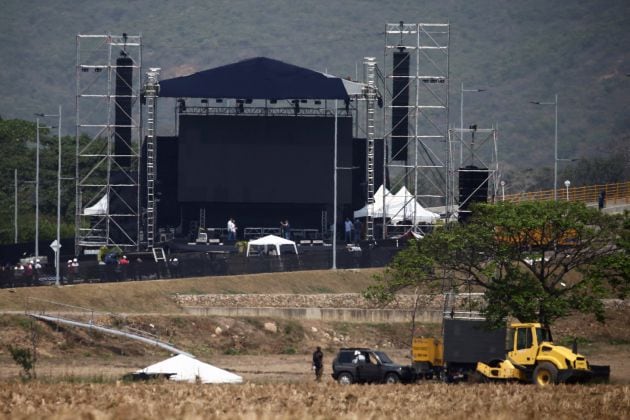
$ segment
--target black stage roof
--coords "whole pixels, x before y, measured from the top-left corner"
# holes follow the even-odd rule
[[[348,94],[341,79],[308,69],[265,57],[258,57],[198,72],[191,75],[168,79],[160,82],[159,97],[200,98],[280,99],[335,99],[348,100]]]

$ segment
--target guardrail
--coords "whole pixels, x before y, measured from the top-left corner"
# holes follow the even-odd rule
[[[568,192],[568,201],[591,203],[597,203],[600,193],[604,190],[607,203],[613,202],[618,203],[630,203],[630,181],[620,183],[604,184],[575,187],[569,187]],[[526,192],[515,194],[505,195],[504,199],[500,196],[498,200],[513,202],[517,203],[527,201],[550,201],[554,199],[554,190],[542,190],[544,191]],[[558,200],[567,200],[567,189],[563,186],[556,190],[557,194]]]

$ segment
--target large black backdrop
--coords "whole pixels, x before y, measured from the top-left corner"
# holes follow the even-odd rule
[[[206,227],[224,227],[228,217],[234,217],[241,228],[248,226],[278,226],[281,219],[288,218],[294,227],[320,229],[323,210],[327,212],[328,224],[332,223],[333,187],[334,117],[188,115],[180,115],[180,138],[158,137],[158,223],[160,227],[181,225],[184,234],[199,220],[199,208],[206,208]],[[365,149],[365,140],[352,139],[352,118],[338,117],[338,167],[345,168],[338,171],[338,194],[340,217],[351,216],[352,210],[364,205],[364,193],[365,153],[356,152]]]

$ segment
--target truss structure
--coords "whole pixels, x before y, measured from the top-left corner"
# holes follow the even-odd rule
[[[383,65],[385,82],[384,102],[385,106],[384,127],[384,137],[388,150],[385,154],[385,165],[388,173],[391,194],[405,187],[409,194],[405,199],[404,211],[415,212],[414,200],[422,205],[448,214],[452,212],[452,184],[449,178],[453,175],[449,172],[451,153],[448,138],[449,102],[449,60],[450,28],[448,23],[398,23],[385,24],[385,56]],[[409,75],[394,71],[395,62],[394,56],[396,52],[408,52]],[[393,114],[402,112],[407,117],[397,121],[408,124],[406,134],[392,135],[397,129],[392,126]],[[395,82],[407,88],[409,100],[403,105],[392,89]],[[393,140],[405,145],[407,151],[404,155],[392,150]],[[415,214],[397,215],[404,220],[415,220]],[[387,213],[387,196],[383,196],[383,213]],[[413,222],[408,228],[415,230],[421,229]],[[383,239],[388,236],[386,224],[383,230]]]
[[[487,187],[489,201],[494,202],[498,194],[500,179],[500,175],[498,163],[498,133],[496,127],[486,128],[477,128],[477,126],[471,126],[465,129],[449,129],[449,144],[459,143],[462,160],[458,168],[452,167],[453,176],[451,178],[453,192],[458,190],[455,183],[459,180],[461,175],[471,174],[475,172],[479,175],[478,179],[480,183],[478,188],[482,188],[485,183]],[[459,214],[459,207],[463,207],[470,203],[477,193],[477,189],[472,189],[466,194],[460,194],[458,201],[453,193],[453,209],[455,214]],[[452,153],[456,148],[451,148]],[[449,162],[455,162],[454,158]]]
[[[75,226],[75,253],[86,252],[105,246],[123,249],[140,249],[140,190],[139,186],[142,114],[140,101],[142,48],[141,36],[119,35],[88,35],[78,34],[76,40],[76,201]],[[117,79],[122,79],[126,85],[123,93],[117,92]],[[124,63],[118,60],[125,56]]]

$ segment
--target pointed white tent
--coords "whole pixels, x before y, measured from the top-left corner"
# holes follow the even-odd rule
[[[411,220],[415,223],[433,223],[440,218],[439,214],[427,210],[419,203],[415,199],[412,193],[404,186],[394,195],[392,201],[392,209],[387,208],[387,214],[391,216],[393,221],[397,221],[405,219]]]
[[[378,218],[382,217],[383,200],[385,196],[391,197],[391,194],[388,189],[381,185],[374,194],[374,204],[369,204],[358,210],[353,213],[355,218],[367,217],[369,215],[373,217]]]
[[[364,217],[371,215],[372,217],[379,218],[383,216],[383,203],[385,200],[385,215],[393,222],[401,221],[405,219],[410,220],[415,223],[433,223],[439,219],[439,215],[423,208],[409,191],[403,186],[396,194],[392,194],[381,185],[374,195],[375,201],[373,205],[367,205],[353,213],[355,218]]]
[[[97,203],[90,207],[84,208],[84,215],[89,216],[103,215],[107,214],[108,210],[108,196],[106,193]]]
[[[251,247],[260,247],[264,248],[265,252],[271,247],[275,249],[276,255],[281,256],[281,246],[286,245],[292,246],[296,255],[298,254],[296,244],[295,242],[278,236],[272,235],[268,235],[261,238],[254,240],[248,242],[246,256],[249,256],[250,254]]]
[[[169,380],[182,381],[194,383],[198,381],[202,383],[211,383],[215,384],[224,383],[242,383],[242,377],[185,355],[181,354],[170,358],[149,366],[136,372],[136,373],[153,374],[171,374]]]

